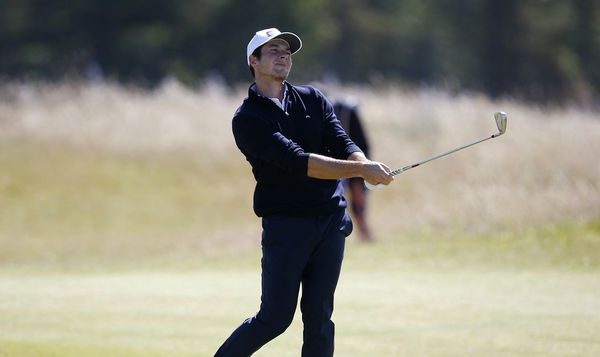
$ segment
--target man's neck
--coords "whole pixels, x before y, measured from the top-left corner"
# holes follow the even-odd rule
[[[264,96],[270,98],[277,98],[282,102],[284,97],[285,87],[284,82],[276,81],[270,81],[260,80],[256,79],[256,86],[259,93]]]

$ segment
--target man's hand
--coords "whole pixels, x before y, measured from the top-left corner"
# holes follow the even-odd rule
[[[363,173],[359,176],[365,179],[368,183],[373,185],[382,184],[387,185],[393,181],[393,176],[389,176],[390,169],[388,166],[382,163],[369,160],[362,152],[356,152],[351,154],[348,158],[348,160],[353,161],[358,161],[364,164]]]
[[[372,185],[376,185],[381,184],[387,185],[395,179],[389,174],[391,170],[388,166],[382,163],[373,161],[367,161],[369,162],[362,161],[363,165],[362,175],[360,177],[364,178],[366,182]]]

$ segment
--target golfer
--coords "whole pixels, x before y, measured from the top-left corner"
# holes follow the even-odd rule
[[[346,238],[352,232],[352,223],[345,210],[346,204],[340,178],[361,177],[371,184],[389,184],[393,179],[387,166],[369,160],[345,133],[335,115],[331,104],[320,91],[310,86],[294,86],[286,81],[292,66],[292,54],[300,50],[302,43],[297,35],[272,28],[257,32],[247,46],[247,63],[256,82],[250,86],[248,96],[234,115],[232,126],[236,144],[251,166],[256,182],[254,197],[254,211],[262,220],[262,289],[260,309],[256,315],[245,320],[231,335],[216,352],[215,357],[249,357],[262,346],[285,331],[292,322],[300,290],[302,287],[301,309],[304,326],[302,357],[317,357],[334,356],[334,324],[331,320],[334,302],[334,294],[340,272]]]

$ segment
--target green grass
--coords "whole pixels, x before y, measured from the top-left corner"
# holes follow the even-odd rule
[[[348,241],[343,270],[336,297],[336,356],[368,356],[597,356],[600,352],[600,340],[596,332],[600,329],[600,219],[584,224],[564,224],[538,229],[480,237],[454,237],[438,235],[397,235],[373,244],[360,243],[351,236]],[[200,255],[195,259],[163,259],[161,263],[119,264],[92,269],[87,266],[59,265],[49,270],[47,266],[6,267],[0,275],[0,356],[134,357],[141,356],[212,356],[219,345],[241,321],[255,313],[259,303],[259,245],[252,250],[215,255]],[[299,311],[287,332],[262,348],[255,356],[272,357],[298,356],[301,343],[302,326]]]
[[[398,265],[385,257],[389,245],[383,244],[378,248],[350,243],[336,299],[337,356],[354,356],[596,356],[600,351],[600,341],[596,333],[600,327],[600,282],[597,271],[584,271],[560,268],[528,269],[492,264],[462,264],[452,267],[435,267],[432,259],[428,267],[406,261]],[[0,355],[11,356],[211,356],[218,346],[241,321],[255,312],[259,302],[259,281],[258,260],[249,261],[236,269],[221,271],[216,265],[192,270],[148,271],[128,271],[104,273],[12,273],[0,275],[0,320],[4,326],[0,341]],[[301,324],[298,314],[288,331],[261,350],[256,356],[297,356],[301,342]]]
[[[252,181],[248,173],[248,165],[240,158],[217,162],[197,159],[189,155],[118,155],[92,149],[77,150],[67,145],[48,145],[27,141],[17,142],[0,143],[0,223],[0,266],[18,269],[67,269],[71,266],[80,269],[133,268],[172,265],[191,268],[197,267],[203,261],[216,261],[229,254],[252,251],[259,242],[259,221],[251,212]],[[565,222],[549,225],[500,230],[484,235],[466,235],[454,227],[439,229],[424,229],[418,225],[411,231],[401,230],[407,224],[392,225],[395,206],[385,207],[390,195],[378,196],[378,191],[373,197],[372,215],[376,223],[386,219],[387,228],[375,227],[381,241],[403,242],[397,246],[377,253],[390,261],[415,263],[414,257],[437,257],[424,263],[442,267],[467,261],[474,264],[480,261],[522,266],[532,265],[552,267],[557,264],[592,269],[600,264],[594,249],[597,242],[599,220],[588,223]]]
[[[15,356],[24,357],[36,357],[40,356],[55,357],[81,357],[79,356],[94,357],[125,356],[133,357],[152,356],[164,356],[164,354],[159,354],[151,350],[146,350],[140,349],[107,347],[100,344],[97,346],[83,345],[78,345],[71,343],[46,341],[36,342],[22,342],[24,341],[13,342],[7,341],[0,346],[0,356],[5,357],[11,357]]]
[[[174,154],[170,156],[116,155],[91,149],[77,150],[68,146],[21,143],[10,143],[0,143],[0,242],[4,248],[0,251],[0,264],[24,265],[99,264],[109,265],[116,261],[155,259],[170,254],[210,253],[215,247],[222,251],[243,249],[244,244],[227,246],[229,237],[234,237],[250,227],[255,227],[256,218],[251,216],[248,178],[238,180],[236,185],[221,181],[218,175],[207,175],[206,163],[187,157],[183,159]],[[211,164],[211,168],[221,175],[234,176],[238,166]]]
[[[508,231],[482,236],[445,235],[441,233],[398,233],[382,244],[363,247],[354,253],[364,269],[376,268],[382,260],[401,269],[409,267],[442,269],[456,269],[462,266],[484,270],[488,269],[527,270],[561,269],[568,270],[596,271],[600,269],[600,218],[583,224],[565,223],[514,231]],[[380,259],[369,264],[369,254],[375,254]]]

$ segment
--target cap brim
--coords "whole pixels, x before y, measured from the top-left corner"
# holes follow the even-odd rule
[[[301,40],[298,36],[293,33],[288,32],[284,32],[268,40],[270,41],[277,38],[281,39],[285,41],[289,44],[291,53],[293,54],[297,52],[301,49],[302,45],[302,41]]]

